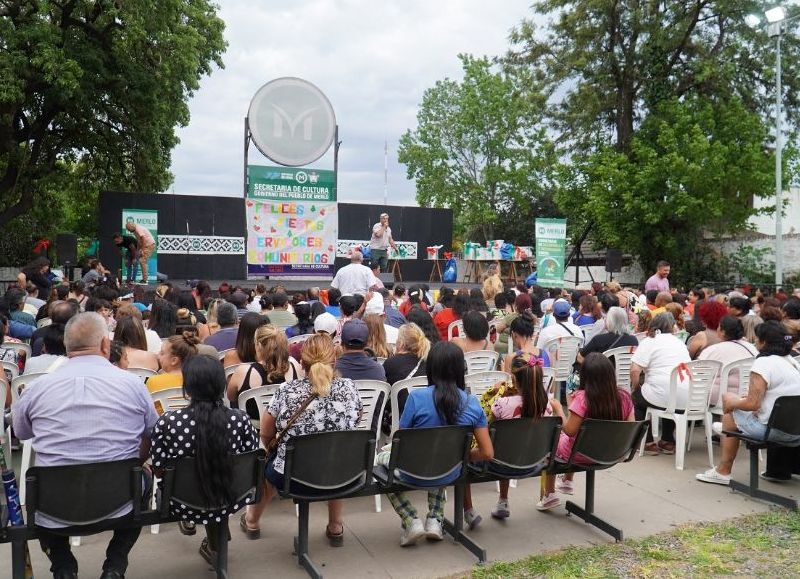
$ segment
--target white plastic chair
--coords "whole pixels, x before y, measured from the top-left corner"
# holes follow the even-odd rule
[[[223,350],[222,350],[218,352],[218,358],[221,362],[224,360],[226,353],[230,352],[235,351],[235,348],[231,348]]]
[[[709,409],[712,415],[718,416],[722,416],[724,413],[722,409],[722,398],[724,393],[728,392],[729,379],[732,372],[738,374],[738,394],[743,397],[747,395],[751,370],[756,357],[751,357],[729,363],[722,367],[719,380],[719,393],[717,401],[711,400],[712,404]]]
[[[668,403],[664,411],[649,407],[645,419],[650,419],[653,436],[658,438],[660,430],[659,418],[675,421],[675,446],[676,468],[680,470],[684,469],[685,454],[690,444],[689,422],[704,421],[706,440],[710,467],[714,468],[713,450],[711,441],[712,433],[712,416],[709,410],[709,397],[714,380],[722,366],[721,362],[709,360],[697,360],[684,364],[680,364],[673,369],[670,376],[670,389]],[[678,383],[682,376],[688,383],[687,400],[685,408],[677,408],[677,397]],[[640,449],[640,457],[644,454],[645,438],[643,437]],[[677,414],[676,410],[684,410]]]
[[[636,350],[636,346],[622,346],[607,350],[603,353],[608,359],[613,359],[615,366],[616,380],[618,388],[622,388],[631,393],[630,370],[632,357]]]
[[[307,339],[316,334],[301,334],[288,339],[289,346],[290,345],[305,342]]]
[[[478,372],[491,371],[496,369],[500,354],[493,350],[479,350],[477,351],[467,352],[464,356],[467,368],[467,374],[473,374]]]
[[[140,377],[143,381],[150,377],[154,376],[158,373],[153,370],[145,368],[134,367],[130,367],[125,370]]]
[[[226,382],[227,382],[235,371],[239,368],[244,366],[247,367],[252,364],[246,363],[241,363],[239,364],[235,364],[225,367],[224,370]]]
[[[448,341],[452,340],[454,336],[454,330],[458,328],[459,336],[464,336],[463,321],[461,320],[455,320],[448,325],[447,331],[447,335]]]
[[[36,325],[38,330],[39,329],[45,327],[52,324],[52,320],[48,317],[46,317],[38,321]]]
[[[550,359],[550,366],[554,371],[554,385],[566,382],[571,374],[582,342],[582,338],[577,336],[562,336],[550,340],[539,348],[547,352]]]
[[[19,368],[16,362],[6,361],[0,361],[0,365],[2,365],[2,370],[8,372],[11,376],[12,380],[20,375],[19,372]]]
[[[32,439],[23,441],[20,474],[18,481],[20,500],[20,504],[25,504],[26,490],[25,478],[28,470],[32,463]],[[20,392],[28,385],[38,378],[47,375],[47,373],[33,373],[31,374],[18,376],[11,381],[12,413],[13,407],[19,399]],[[9,442],[9,453],[10,453],[10,426],[5,434]],[[9,454],[9,460],[11,455]]]
[[[398,397],[401,391],[409,392],[416,388],[428,387],[431,384],[426,376],[420,376],[401,380],[392,385],[390,393],[392,426],[391,431],[392,436],[395,431],[399,429],[399,425],[400,415]]]
[[[3,348],[15,350],[17,354],[24,352],[26,357],[26,361],[30,359],[32,355],[32,350],[30,345],[25,343],[11,342],[3,342],[2,345]]]
[[[255,428],[260,430],[260,421],[264,412],[269,405],[274,395],[282,384],[274,384],[270,385],[264,385],[249,389],[240,393],[237,400],[238,408],[246,411],[247,402],[251,400],[256,401],[258,410],[259,418],[257,422],[253,419],[251,419]]]
[[[356,429],[363,430],[371,429],[375,425],[375,433],[380,434],[381,423],[383,414],[390,394],[391,387],[387,382],[376,380],[353,380],[359,392],[363,410],[358,424]],[[381,512],[382,508],[380,495],[374,495],[375,508],[375,512]],[[380,450],[379,447],[376,452]]]
[[[507,373],[503,371],[484,371],[465,376],[465,384],[467,392],[479,398],[488,390],[498,382],[511,381],[511,376]]]
[[[151,397],[157,409],[162,413],[169,411],[178,410],[185,408],[189,406],[190,400],[184,397],[183,389],[178,386],[173,388],[168,388],[151,393]],[[159,410],[157,402],[161,404]]]

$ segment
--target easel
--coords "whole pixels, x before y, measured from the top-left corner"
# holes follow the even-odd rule
[[[518,282],[518,277],[516,267],[516,262],[512,260],[508,260],[509,266],[507,280],[515,286]]]
[[[483,274],[483,270],[480,264],[480,260],[467,260],[466,262],[467,264],[463,281],[465,283],[469,283],[474,277],[474,283],[480,283]]]
[[[435,278],[438,276],[438,282],[443,282],[443,276],[441,266],[441,262],[446,260],[436,259],[432,259],[432,269],[429,278],[429,283],[437,281]]]
[[[402,282],[402,276],[399,261],[398,259],[393,259],[389,268],[389,272],[393,274],[394,280],[397,282]]]

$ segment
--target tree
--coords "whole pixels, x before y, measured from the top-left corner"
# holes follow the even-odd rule
[[[406,164],[408,177],[416,179],[418,203],[423,206],[450,207],[454,211],[456,234],[463,237],[493,239],[501,229],[500,215],[519,216],[532,204],[547,197],[547,169],[552,160],[552,146],[541,123],[545,97],[533,89],[531,77],[523,71],[514,72],[506,70],[484,58],[460,55],[465,78],[460,82],[444,79],[425,91],[417,116],[418,128],[406,132],[400,140],[399,161]]]
[[[532,21],[524,21],[513,33],[509,62],[533,74],[550,94],[562,95],[551,103],[548,118],[558,137],[561,166],[556,197],[577,233],[591,223],[594,242],[622,248],[640,258],[646,268],[658,258],[670,258],[683,278],[702,274],[685,262],[708,233],[741,230],[752,213],[752,196],[772,195],[774,158],[767,150],[774,137],[769,130],[774,99],[774,46],[763,30],[755,30],[745,24],[745,15],[762,10],[762,3],[746,0],[547,0],[536,4],[535,11],[553,17],[548,29],[539,31]],[[794,134],[798,119],[798,60],[800,45],[796,37],[785,35],[784,101],[790,129]]]
[[[154,192],[166,189],[172,178],[169,172],[171,151],[178,142],[174,128],[188,124],[188,99],[198,87],[201,76],[210,74],[213,63],[222,66],[221,56],[224,51],[223,22],[216,16],[216,7],[206,0],[113,1],[109,0],[6,0],[0,4],[0,226],[33,211],[39,199],[46,198],[67,182],[97,190],[105,188]]]

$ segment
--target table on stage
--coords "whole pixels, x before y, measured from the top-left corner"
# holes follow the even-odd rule
[[[447,263],[448,259],[437,258],[435,259],[427,259],[432,262],[432,267],[431,272],[429,278],[429,284],[436,281],[443,282],[442,263]],[[436,279],[438,276],[438,280]]]
[[[401,260],[397,259],[389,259],[388,268],[387,272],[392,274],[395,282],[402,282],[402,275],[400,265]]]
[[[501,271],[501,278],[515,285],[520,282],[520,276],[517,269],[517,264],[520,264],[520,269],[523,275],[523,280],[527,277],[525,270],[528,269],[528,276],[532,271],[531,260],[527,259],[523,260],[501,260],[492,259],[490,260],[466,260],[466,266],[463,281],[465,283],[481,283],[485,270],[482,264],[498,263]],[[503,277],[503,266],[507,264],[507,275]]]

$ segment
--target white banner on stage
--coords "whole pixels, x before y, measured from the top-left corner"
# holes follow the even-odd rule
[[[417,242],[401,241],[395,241],[396,249],[389,251],[389,259],[406,260],[415,260],[418,256]],[[337,241],[337,248],[336,257],[346,258],[350,257],[352,250],[359,249],[369,245],[369,241],[361,240],[340,240]]]

